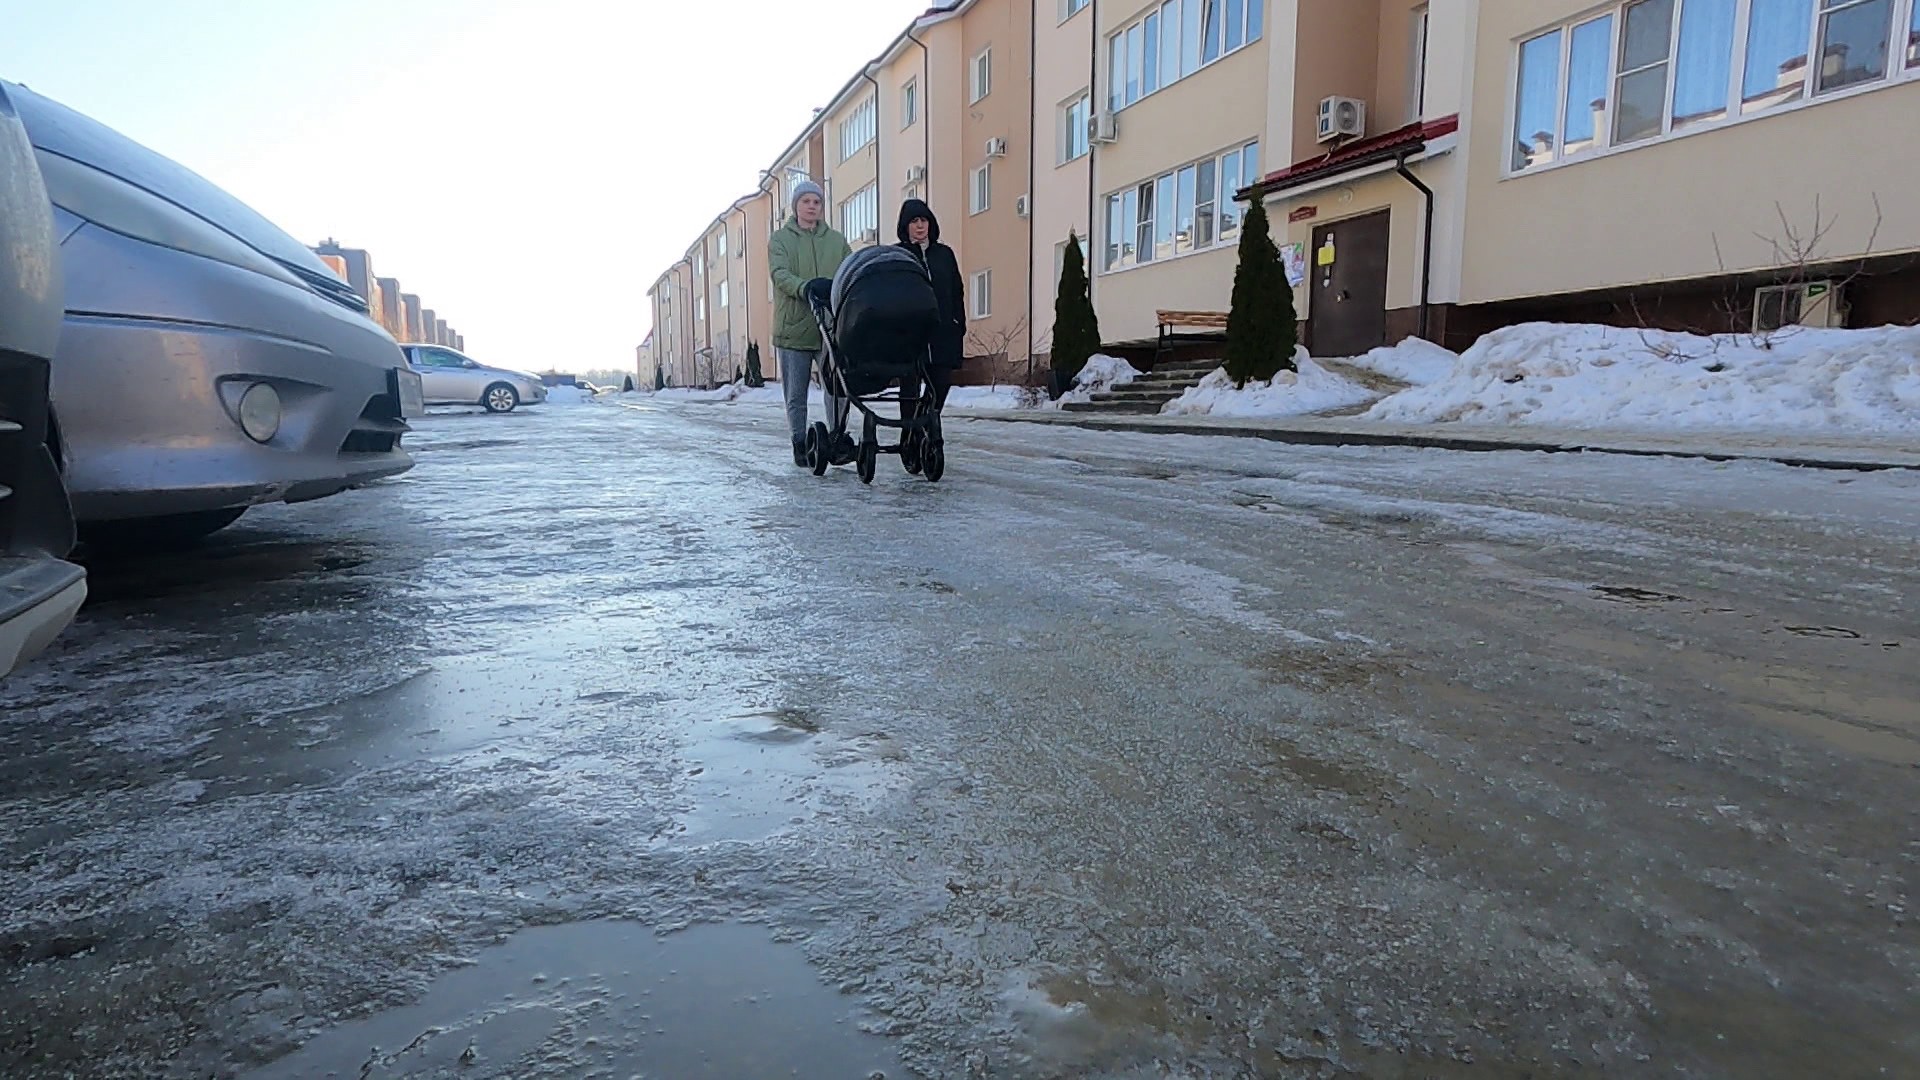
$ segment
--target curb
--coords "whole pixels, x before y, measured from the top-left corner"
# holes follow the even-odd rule
[[[1295,445],[1332,446],[1397,446],[1470,452],[1510,451],[1556,453],[1598,453],[1624,456],[1693,459],[1713,461],[1766,461],[1799,468],[1862,472],[1901,470],[1920,471],[1920,460],[1901,462],[1865,458],[1834,458],[1793,454],[1699,449],[1635,447],[1585,442],[1342,429],[1262,427],[1194,424],[1177,421],[1147,421],[1110,417],[1081,417],[1059,414],[1022,416],[1016,413],[969,412],[955,417],[971,420],[1033,424],[1130,433],[1250,438]]]

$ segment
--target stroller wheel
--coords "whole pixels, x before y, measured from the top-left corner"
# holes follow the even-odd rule
[[[827,426],[823,423],[816,422],[809,430],[807,441],[808,462],[815,476],[824,476],[831,462],[832,442]]]
[[[877,472],[878,444],[873,441],[863,441],[858,448],[856,463],[857,476],[864,483],[871,484]]]
[[[920,449],[921,439],[914,427],[910,425],[903,430],[900,446],[900,458],[906,472],[912,475],[920,475],[923,469],[922,455]]]
[[[933,443],[926,449],[923,460],[924,475],[929,482],[938,482],[944,474],[944,446],[938,443]]]

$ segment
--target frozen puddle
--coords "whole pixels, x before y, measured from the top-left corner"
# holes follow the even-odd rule
[[[858,804],[883,791],[889,781],[888,763],[899,759],[900,751],[891,738],[877,731],[847,737],[824,730],[818,718],[806,710],[785,708],[737,714],[696,724],[689,732],[683,755],[689,763],[687,793],[691,806],[680,818],[674,844],[699,845],[726,841],[757,842],[807,821],[824,810]]]
[[[529,928],[482,954],[474,964],[436,979],[422,1000],[326,1031],[296,1053],[246,1075],[255,1080],[338,1077],[350,1080],[452,1075],[464,1078],[575,1076],[706,1078],[903,1075],[893,1045],[859,1029],[856,1004],[820,982],[797,948],[773,943],[763,928],[742,924],[701,925],[662,937],[639,923],[611,921]]]

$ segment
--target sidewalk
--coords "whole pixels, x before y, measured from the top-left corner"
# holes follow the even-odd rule
[[[1696,434],[1581,430],[1544,427],[1504,427],[1461,425],[1410,425],[1311,417],[1259,419],[1153,416],[1105,416],[1044,411],[952,411],[948,415],[962,419],[1054,425],[1109,431],[1255,438],[1293,444],[1335,446],[1406,446],[1468,451],[1583,452],[1728,460],[1759,460],[1803,467],[1868,471],[1891,469],[1920,470],[1920,439],[1861,436],[1852,438],[1704,431]]]

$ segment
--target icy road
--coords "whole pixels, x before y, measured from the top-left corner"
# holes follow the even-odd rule
[[[1633,458],[1328,449],[955,422],[946,482],[911,481],[889,460],[875,486],[793,469],[773,407],[603,404],[424,420],[416,470],[395,482],[314,505],[257,512],[195,554],[94,566],[95,601],[51,655],[0,687],[0,1075],[136,1077],[1125,1077],[1916,1076],[1920,1060],[1920,476]]]

